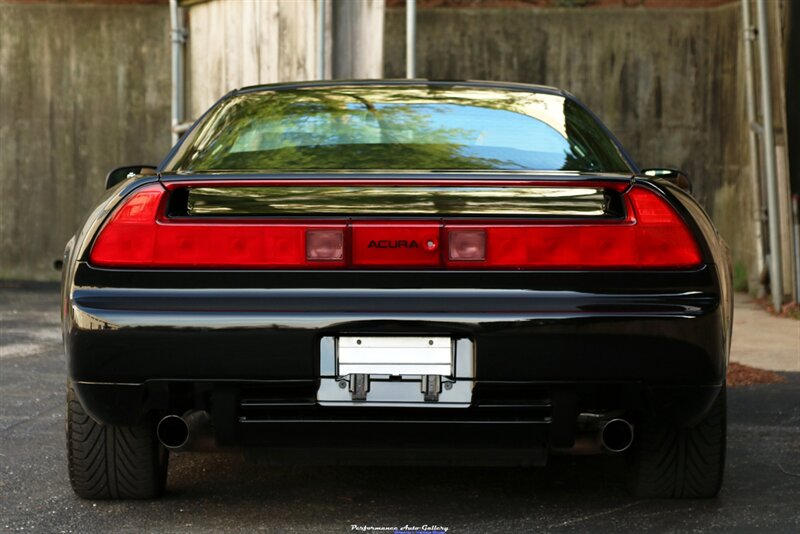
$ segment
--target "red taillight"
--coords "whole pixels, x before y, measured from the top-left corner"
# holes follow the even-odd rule
[[[451,268],[536,269],[620,269],[689,268],[698,266],[702,260],[697,244],[685,224],[665,199],[644,187],[634,186],[626,195],[629,211],[625,220],[613,222],[526,223],[481,225],[447,224],[451,243],[454,235],[479,231],[486,231],[486,258],[484,262],[465,261],[451,253],[446,264]]]
[[[168,192],[158,183],[140,188],[114,212],[100,232],[90,252],[90,263],[102,267],[180,268],[392,268],[510,269],[521,270],[567,269],[654,269],[693,268],[702,262],[697,243],[680,217],[661,195],[641,186],[634,186],[623,196],[628,214],[624,220],[499,220],[466,222],[442,221],[330,221],[326,222],[261,220],[242,221],[208,218],[168,218],[163,216]]]
[[[641,187],[633,187],[628,196],[629,200],[632,205],[636,219],[637,238],[636,242],[639,267],[687,267],[696,266],[701,263],[701,256],[697,243],[680,217],[664,199],[651,191]]]
[[[165,191],[161,185],[153,184],[143,187],[127,200],[115,211],[98,236],[91,251],[90,262],[99,266],[150,266],[153,262],[156,237],[156,222],[158,210]]]
[[[343,222],[311,224],[307,222],[263,224],[252,222],[171,220],[160,217],[166,196],[166,190],[158,183],[141,188],[120,206],[102,229],[90,253],[90,263],[103,267],[186,268],[323,268],[344,266],[343,237],[347,225]]]

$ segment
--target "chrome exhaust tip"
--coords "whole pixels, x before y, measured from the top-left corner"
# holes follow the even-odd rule
[[[623,452],[631,446],[634,438],[634,431],[633,427],[627,420],[616,418],[610,420],[603,425],[600,433],[601,445],[608,451],[616,453]]]
[[[164,447],[172,451],[198,451],[198,452],[215,450],[216,446],[214,438],[210,415],[205,411],[187,411],[183,416],[173,415],[167,415],[160,420],[156,429],[157,438]]]
[[[161,419],[158,424],[156,430],[158,439],[161,444],[168,449],[173,450],[181,449],[187,445],[189,441],[190,433],[189,425],[182,417],[175,415],[168,415]]]

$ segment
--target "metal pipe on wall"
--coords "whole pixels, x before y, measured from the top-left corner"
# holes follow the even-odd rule
[[[768,42],[768,30],[765,0],[756,0],[758,37],[760,68],[760,78],[763,119],[763,154],[767,192],[768,223],[770,250],[770,286],[773,305],[776,311],[780,311],[783,301],[782,264],[780,234],[778,193],[775,146],[772,110],[771,74]]]
[[[326,69],[326,33],[325,29],[326,25],[326,4],[327,0],[317,0],[317,79],[321,80],[325,79]]]
[[[800,195],[794,194],[792,198],[793,230],[794,257],[795,279],[795,303],[800,305]]]
[[[752,26],[749,6],[750,0],[741,0],[743,28],[745,72],[746,106],[749,127],[748,132],[750,159],[752,212],[754,227],[756,270],[755,276],[749,278],[758,281],[757,296],[762,297],[765,291],[761,279],[764,267],[763,232],[763,212],[759,161],[758,152],[758,135],[762,128],[757,124],[756,109],[756,100],[753,77],[754,74],[752,44],[755,40],[755,30]]]
[[[406,0],[406,78],[416,78],[416,0]]]
[[[171,125],[172,139],[172,145],[176,144],[180,137],[185,115],[184,90],[184,47],[186,40],[186,34],[183,24],[183,11],[178,4],[178,0],[170,0],[170,8],[172,55],[172,90],[171,99],[172,121]]]

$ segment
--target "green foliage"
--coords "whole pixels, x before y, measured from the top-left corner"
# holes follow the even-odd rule
[[[733,269],[733,282],[734,290],[740,292],[748,292],[748,277],[747,270],[745,266],[742,262],[735,262]]]
[[[478,132],[432,126],[428,117],[413,105],[403,104],[403,91],[386,99],[399,102],[390,113],[378,111],[371,102],[357,93],[305,90],[298,93],[287,91],[234,97],[225,107],[228,111],[220,116],[206,138],[200,141],[188,167],[202,170],[225,169],[239,170],[274,169],[412,168],[421,169],[440,167],[442,161],[448,161],[453,168],[473,169],[490,168],[502,162],[462,156],[459,152],[462,137],[477,136]],[[407,132],[414,132],[417,143],[402,143],[397,140]],[[249,149],[232,150],[239,143],[254,145]],[[363,106],[363,111],[355,111],[352,107],[353,102]],[[305,140],[296,136],[298,130],[310,138]],[[386,155],[391,155],[396,161],[386,162]],[[372,143],[363,142],[371,137]],[[386,149],[390,144],[394,150]]]
[[[571,101],[558,95],[479,88],[366,86],[362,87],[335,87],[243,93],[225,100],[208,115],[167,166],[167,172],[300,170],[311,171],[324,169],[505,170],[545,169],[550,170],[623,171],[628,168],[614,145],[593,117]],[[506,141],[495,146],[480,140],[502,131],[508,116],[530,118],[530,130],[522,129],[517,136],[523,144]],[[498,111],[489,118],[476,119],[465,113],[478,108]],[[457,117],[472,117],[466,124]]]

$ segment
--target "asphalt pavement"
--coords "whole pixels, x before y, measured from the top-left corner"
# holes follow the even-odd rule
[[[586,457],[557,457],[547,468],[430,468],[274,467],[248,464],[236,453],[215,454],[185,453],[172,456],[166,496],[158,501],[99,502],[83,501],[74,496],[67,481],[64,434],[65,369],[58,325],[58,288],[52,284],[6,284],[0,287],[0,528],[6,531],[75,532],[385,532],[382,527],[448,528],[448,532],[500,533],[550,531],[653,532],[800,532],[800,372],[781,372],[787,383],[739,387],[729,391],[728,457],[725,484],[718,498],[711,500],[633,500],[624,490],[624,459],[620,456]]]

